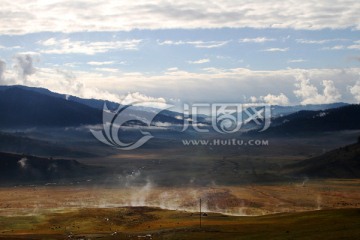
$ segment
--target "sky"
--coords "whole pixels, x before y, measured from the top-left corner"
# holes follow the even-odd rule
[[[299,0],[280,1],[276,0],[160,1],[114,1],[40,0],[36,1],[14,0],[2,0],[0,12],[0,85],[12,85],[16,84],[47,88],[53,91],[88,98],[105,99],[120,102],[126,97],[140,100],[173,103],[238,103],[261,102],[280,105],[317,104],[339,102],[360,103],[360,9],[360,0]]]

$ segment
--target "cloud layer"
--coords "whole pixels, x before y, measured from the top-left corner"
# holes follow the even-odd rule
[[[234,0],[210,1],[200,0],[195,2],[188,0],[172,1],[158,0],[150,2],[146,1],[88,1],[58,0],[50,1],[36,0],[32,1],[22,0],[4,0],[0,13],[0,33],[5,34],[20,34],[49,31],[62,32],[107,31],[115,31],[139,29],[167,29],[184,28],[188,29],[201,28],[220,28],[224,27],[237,28],[249,27],[256,28],[322,29],[327,28],[337,29],[350,28],[360,29],[359,13],[360,9],[360,2],[356,0],[340,0],[324,1],[312,0],[300,1],[292,0],[288,1],[268,0]]]
[[[76,41],[72,41],[69,39],[64,39],[58,40],[54,38],[51,38],[44,41],[40,41],[39,44],[45,48],[41,50],[41,53],[50,54],[69,54],[76,53],[82,54],[93,55],[97,53],[104,53],[113,50],[137,50],[139,45],[142,40],[138,39],[134,39],[122,41],[97,42]]]
[[[94,71],[68,70],[60,67],[56,68],[40,67],[36,66],[38,55],[27,53],[20,53],[14,56],[12,66],[0,60],[0,75],[3,84],[25,84],[29,86],[44,87],[54,91],[86,98],[99,98],[119,102],[122,98],[130,93],[137,93],[133,97],[142,95],[164,100],[176,99],[186,103],[203,102],[240,102],[259,101],[279,105],[329,103],[341,101],[348,102],[360,102],[360,83],[358,79],[360,68],[336,69],[290,69],[267,71],[257,71],[244,68],[204,68],[199,72],[188,71],[177,68],[170,68],[160,73],[148,74],[137,72],[114,71],[109,75],[107,71],[116,69],[107,68],[103,71]]]
[[[196,48],[204,48],[208,49],[217,48],[221,47],[229,43],[229,41],[200,41],[202,40],[194,41],[178,41],[167,40],[163,41],[158,41],[158,44],[161,45],[176,45],[174,46],[183,45],[188,45],[193,46]]]

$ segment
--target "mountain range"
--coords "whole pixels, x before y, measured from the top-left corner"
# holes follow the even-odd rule
[[[74,126],[102,124],[102,117],[103,107],[105,103],[110,110],[117,109],[120,105],[116,103],[103,100],[91,99],[83,99],[76,97],[55,93],[43,88],[33,88],[21,86],[2,86],[0,89],[0,110],[1,114],[0,123],[0,128],[37,127],[61,127]],[[182,121],[178,119],[181,114],[169,111],[165,111],[154,117],[154,122],[163,122],[181,125]],[[136,109],[132,109],[128,114],[144,116],[147,112],[151,113],[153,109],[149,108],[144,110]]]
[[[354,104],[352,105],[347,105],[342,107],[323,110],[317,111],[311,111],[305,110],[297,112],[281,117],[273,119],[272,123],[271,128],[266,131],[266,134],[271,134],[292,135],[314,133],[334,131],[349,130],[356,130],[360,129],[360,104]]]
[[[277,118],[289,115],[296,112],[303,111],[321,111],[329,109],[337,108],[342,107],[349,105],[348,103],[338,102],[337,103],[321,104],[308,104],[304,105],[286,106],[282,106],[276,105],[272,106],[271,110],[271,114],[273,118]]]
[[[0,123],[0,128],[46,127],[61,127],[102,124],[102,111],[105,103],[110,110],[118,109],[121,105],[117,103],[109,101],[96,99],[85,99],[73,96],[52,92],[47,89],[17,85],[13,86],[0,86],[0,110],[1,114]],[[272,131],[281,132],[292,131],[296,129],[303,130],[329,130],[352,129],[359,127],[356,120],[359,117],[357,105],[351,105],[344,103],[334,103],[332,104],[304,105],[290,106],[272,106]],[[155,117],[154,122],[159,122],[173,124],[182,124],[182,113],[165,110]],[[142,107],[137,109],[132,110],[131,114],[138,115],[142,115],[146,112],[151,112],[155,110],[151,108]],[[197,120],[202,123],[209,124],[207,116],[200,116]],[[345,115],[350,116],[347,120]],[[339,109],[334,111],[329,109]],[[281,131],[278,130],[281,125]]]

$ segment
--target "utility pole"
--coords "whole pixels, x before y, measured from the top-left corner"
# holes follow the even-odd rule
[[[200,206],[199,204],[200,208],[200,229],[201,227],[201,216],[202,218],[201,214],[202,216],[201,209],[201,197],[200,199]]]

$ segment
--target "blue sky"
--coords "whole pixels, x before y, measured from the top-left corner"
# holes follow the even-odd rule
[[[328,103],[341,101],[350,102],[360,102],[360,19],[358,15],[360,5],[358,1],[307,1],[290,1],[281,4],[277,1],[201,1],[194,3],[190,1],[153,1],[125,2],[109,1],[101,3],[89,1],[34,1],[30,3],[20,0],[6,1],[0,15],[0,84],[19,84],[48,88],[54,91],[89,98],[102,98],[120,102],[126,96],[138,97],[145,101],[154,100],[161,102],[265,102],[284,105],[293,104]]]

